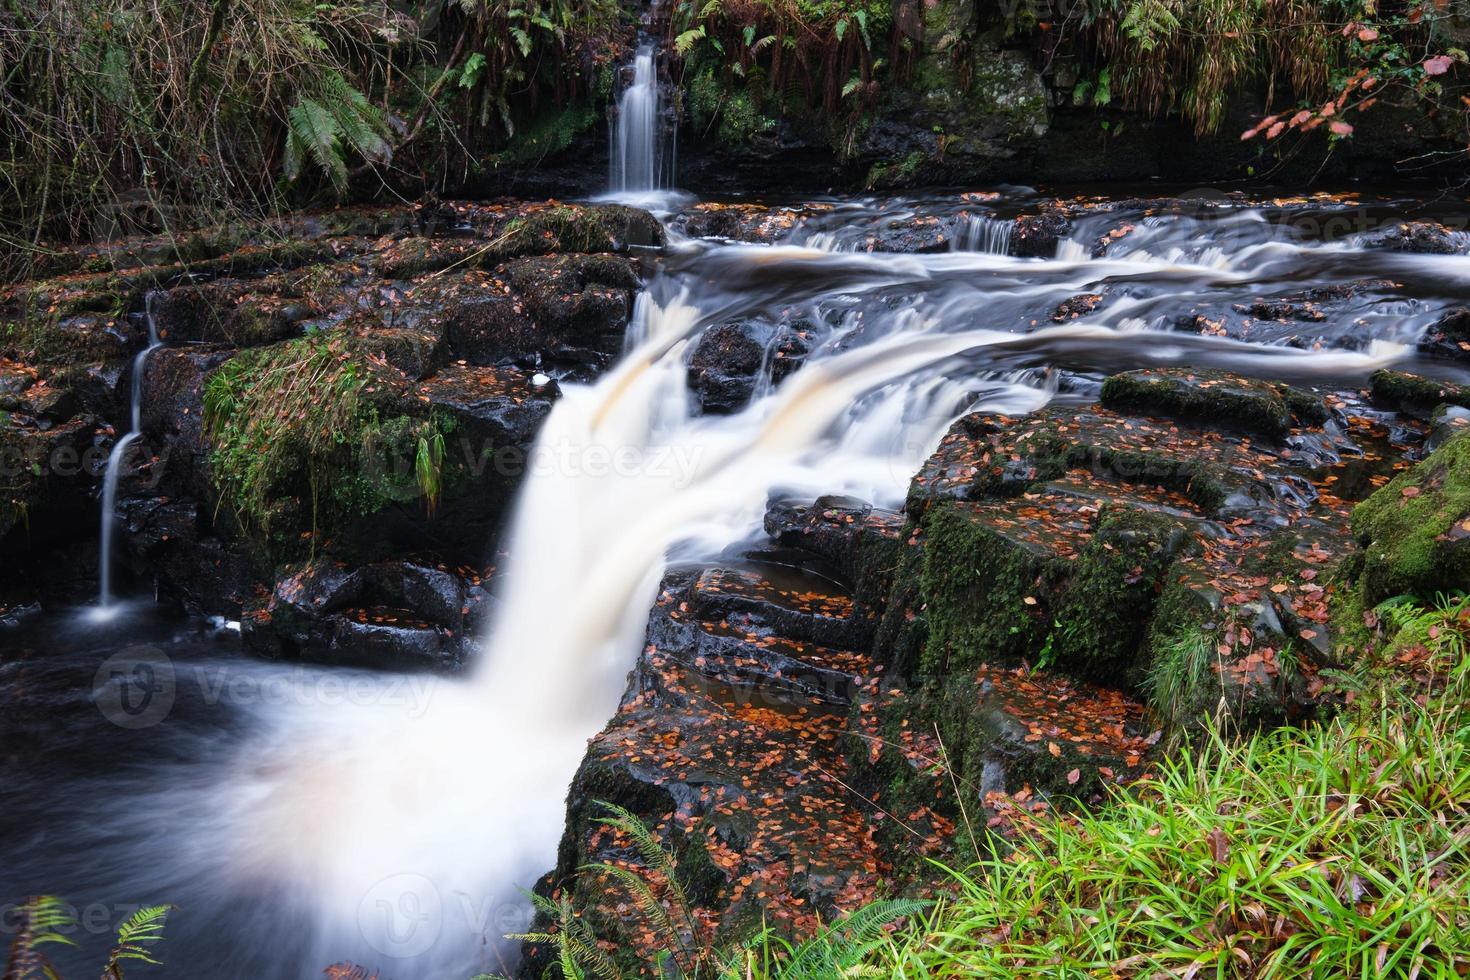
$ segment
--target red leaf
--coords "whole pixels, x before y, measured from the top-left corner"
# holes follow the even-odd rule
[[[1080,770],[1075,768],[1067,774],[1066,778],[1069,785],[1074,785],[1080,780]]]
[[[1329,129],[1332,133],[1339,136],[1350,136],[1354,129],[1352,125],[1342,120],[1335,120],[1330,123]]]
[[[1423,67],[1427,75],[1436,76],[1444,74],[1451,68],[1452,60],[1448,55],[1439,55],[1428,59],[1423,63]]]
[[[1358,32],[1358,40],[1365,42],[1370,42],[1379,39],[1379,32],[1375,29],[1369,27],[1365,27]]]

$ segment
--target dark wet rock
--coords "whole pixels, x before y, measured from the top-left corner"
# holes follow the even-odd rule
[[[904,520],[900,513],[876,508],[855,498],[826,496],[812,502],[776,499],[769,503],[764,521],[765,532],[778,544],[819,556],[834,570],[852,583],[855,620],[862,625],[864,644],[871,644],[881,610],[892,587],[892,569]]]
[[[1461,254],[1466,251],[1467,243],[1463,236],[1439,224],[1430,222],[1411,222],[1395,226],[1387,230],[1366,236],[1363,247],[1390,251],[1423,254]]]
[[[383,562],[355,568],[321,559],[282,576],[267,600],[248,606],[241,620],[246,649],[271,659],[284,659],[396,670],[458,670],[473,644],[465,629],[469,610],[466,579],[444,568],[407,560]]]
[[[1284,464],[1281,456],[1252,445],[1250,440],[1224,431],[1187,429],[1174,422],[1132,417],[1102,409],[1048,409],[1019,420],[966,417],[955,424],[916,478],[906,504],[910,517],[919,517],[938,500],[1020,496],[1037,483],[1059,479],[1074,471],[1103,481],[1135,484],[1176,493],[1212,518],[1244,518],[1276,524],[1287,521],[1292,510],[1310,502],[1316,494],[1305,475]]]
[[[381,277],[402,279],[451,268],[489,269],[518,256],[570,253],[626,252],[631,249],[660,247],[666,242],[661,224],[645,211],[618,205],[569,205],[549,202],[512,205],[460,205],[462,222],[474,237],[437,238],[420,236],[394,241],[375,255],[372,266]]]
[[[241,347],[272,343],[300,333],[300,322],[314,311],[298,297],[268,294],[253,294],[247,285],[224,282],[181,286],[153,293],[148,301],[160,339],[167,343],[206,342]]]
[[[1022,216],[1016,219],[1010,236],[1009,255],[1026,258],[1051,258],[1056,255],[1058,246],[1069,234],[1071,227],[1069,219],[1062,213],[1051,211],[1039,214]]]
[[[625,807],[652,827],[676,857],[679,877],[714,939],[736,941],[767,925],[786,934],[804,934],[818,921],[872,896],[890,865],[876,843],[873,812],[845,786],[849,767],[839,744],[845,729],[845,698],[834,703],[825,690],[806,690],[824,672],[840,678],[847,694],[869,670],[867,658],[784,636],[776,622],[807,630],[800,617],[837,618],[848,603],[841,590],[767,592],[756,565],[745,568],[753,577],[734,585],[728,568],[683,571],[673,574],[662,589],[629,691],[608,727],[591,742],[568,795],[568,825],[549,886],[570,887],[589,921],[610,929],[632,914],[613,882],[577,869],[607,859],[626,863],[634,853],[620,835],[599,822],[601,800]],[[953,823],[926,810],[904,813],[912,855],[943,854]]]
[[[519,259],[506,265],[502,274],[538,329],[534,348],[506,352],[522,354],[539,351],[548,362],[583,363],[601,370],[622,350],[623,338],[632,312],[633,296],[642,283],[634,265],[622,257],[607,255],[560,255]]]
[[[443,332],[449,356],[476,365],[502,364],[589,377],[606,368],[621,350],[635,294],[641,283],[636,265],[624,257],[609,255],[555,255],[521,258],[490,270],[462,270],[409,282],[392,307],[392,324]]]
[[[49,514],[63,520],[86,507],[111,445],[103,439],[97,421],[83,415],[60,423],[15,413],[0,413],[0,539],[18,527],[28,535],[43,540],[48,536],[41,531],[42,518]]]
[[[251,596],[255,570],[248,549],[240,543],[221,539],[212,525],[213,512],[193,497],[135,496],[119,500],[118,515],[128,549],[114,553],[114,561],[125,562],[135,575],[151,570],[159,595],[171,596],[193,611],[235,619]]]
[[[1390,433],[1372,414],[1338,405],[1331,421],[1320,398],[1286,398],[1286,390],[1270,385],[1247,393],[1270,406],[1269,419],[1294,413],[1297,426],[1280,450],[1265,450],[1227,429],[1203,428],[1209,413],[1178,412],[1197,421],[1159,421],[1155,403],[1149,415],[1122,414],[1115,408],[1047,410],[1019,420],[970,416],[956,424],[915,480],[907,505],[911,524],[899,537],[875,646],[875,654],[926,698],[937,699],[937,719],[949,741],[966,737],[948,712],[968,693],[945,686],[983,665],[1042,664],[1073,676],[1105,681],[1147,698],[1171,740],[1226,709],[1233,725],[1266,726],[1312,715],[1321,689],[1315,671],[1331,663],[1329,593],[1332,572],[1353,552],[1346,519],[1353,499],[1391,471],[1393,457],[1378,456]]]
[[[1470,408],[1450,405],[1443,405],[1436,410],[1431,418],[1431,432],[1425,443],[1426,451],[1433,452],[1461,433],[1470,430]]]
[[[1470,308],[1461,307],[1448,311],[1429,327],[1419,344],[1419,350],[1432,357],[1464,363],[1470,363]]]
[[[1051,314],[1051,319],[1056,322],[1065,322],[1086,316],[1098,309],[1104,298],[1101,294],[1095,293],[1077,294],[1062,302]]]
[[[984,818],[991,828],[1001,828],[1010,809],[1035,800],[1041,809],[1103,802],[1110,786],[1123,785],[1140,775],[1159,737],[1149,730],[1143,705],[1115,690],[1082,684],[1058,675],[986,666],[969,676],[953,678],[944,693],[876,682],[867,686],[852,716],[852,733],[847,740],[854,784],[863,792],[885,801],[891,813],[934,811],[958,820]],[[901,847],[902,828],[879,825],[880,841]],[[922,723],[948,702],[939,730]]]
[[[1370,380],[1372,398],[1377,404],[1393,410],[1426,417],[1438,406],[1444,404],[1470,408],[1470,387],[1396,371],[1384,369],[1373,373]]]
[[[483,366],[535,357],[540,353],[541,332],[537,324],[527,313],[521,299],[508,295],[472,295],[449,306],[444,312],[446,339],[451,357],[464,359],[471,365]]]
[[[688,385],[698,398],[701,409],[708,414],[729,414],[739,411],[749,402],[765,359],[765,349],[738,323],[712,327],[702,335],[691,357],[688,375]]]
[[[536,376],[512,369],[466,367],[451,365],[414,387],[412,396],[431,407],[444,412],[458,423],[461,432],[471,440],[477,453],[512,447],[528,449],[559,392],[556,382],[548,380],[538,384]]]
[[[1281,386],[1213,371],[1182,369],[1146,369],[1108,377],[1102,388],[1102,405],[1119,411],[1166,417],[1252,432],[1279,441],[1285,437],[1292,425],[1292,409],[1282,395]],[[1318,423],[1325,417],[1318,399],[1315,411],[1308,405],[1314,399],[1305,392],[1297,391],[1292,398]]]
[[[151,353],[144,368],[142,410],[144,441],[152,453],[160,456],[165,468],[160,485],[164,492],[192,494],[206,500],[212,491],[207,464],[211,449],[204,430],[204,389],[210,375],[234,353],[228,348],[190,345],[186,347],[163,347]]]
[[[682,216],[678,224],[683,233],[692,238],[719,238],[737,241],[757,242],[773,240],[788,231],[789,221],[781,224],[770,209],[756,205],[696,204]]]
[[[1401,594],[1411,594],[1426,602],[1461,589],[1470,581],[1470,435],[1460,434],[1449,440],[1412,469],[1400,474],[1352,512],[1352,530],[1364,549],[1360,582],[1367,607]]]

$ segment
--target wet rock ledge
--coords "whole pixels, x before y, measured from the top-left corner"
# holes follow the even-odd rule
[[[1379,375],[1370,391],[1317,392],[1205,371],[1145,370],[1108,377],[1096,406],[1051,408],[1021,419],[976,414],[959,419],[914,480],[903,512],[887,512],[851,498],[771,501],[766,522],[772,550],[669,572],[649,620],[646,644],[617,715],[593,742],[573,784],[558,866],[540,887],[555,896],[568,889],[599,935],[636,934],[642,920],[612,877],[578,870],[599,861],[638,870],[637,848],[598,819],[607,800],[647,820],[671,849],[706,938],[737,939],[765,925],[795,936],[883,894],[924,889],[924,858],[961,861],[976,848],[997,848],[1045,812],[1100,801],[1106,788],[1140,778],[1154,759],[1209,723],[1234,731],[1304,720],[1331,710],[1339,697],[1323,672],[1351,660],[1365,630],[1364,607],[1403,590],[1425,595],[1470,582],[1470,437],[1452,413],[1458,390],[1418,379],[1413,415],[1398,411],[1408,376]],[[637,944],[608,952],[637,961]],[[531,950],[527,976],[545,966]]]
[[[241,621],[247,645],[259,655],[409,669],[456,669],[487,607],[485,559],[541,424],[558,395],[557,379],[594,377],[620,352],[645,258],[665,243],[659,222],[635,208],[544,203],[430,205],[294,215],[262,230],[215,229],[178,243],[136,238],[47,257],[33,280],[0,293],[0,450],[5,462],[0,498],[0,536],[11,562],[6,593],[22,606],[39,592],[56,601],[90,601],[95,586],[99,483],[110,450],[129,428],[129,388],[141,384],[142,433],[128,452],[118,493],[120,577],[195,609]],[[150,316],[161,343],[134,380],[132,359],[147,343]]]

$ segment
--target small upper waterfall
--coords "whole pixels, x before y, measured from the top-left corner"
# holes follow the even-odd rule
[[[129,449],[141,434],[142,390],[144,369],[149,355],[161,345],[153,309],[155,293],[149,292],[145,298],[144,316],[149,336],[148,345],[134,357],[131,370],[130,411],[130,430],[115,442],[106,464],[100,518],[99,563],[99,607],[105,609],[113,603],[111,558],[116,501],[120,473]]]
[[[632,65],[632,77],[624,89],[610,118],[611,145],[609,186],[612,193],[640,192],[666,189],[672,185],[675,162],[674,128],[666,117],[666,107],[657,73],[657,53],[652,43],[642,43],[637,50]]]

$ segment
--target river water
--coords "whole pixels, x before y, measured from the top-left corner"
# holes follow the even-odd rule
[[[136,599],[105,625],[57,612],[0,636],[4,803],[0,818],[0,902],[41,890],[67,896],[90,922],[62,964],[95,963],[111,929],[134,903],[174,902],[160,977],[311,977],[336,960],[357,960],[399,980],[495,972],[514,953],[496,938],[528,923],[523,890],[554,864],[568,786],[586,745],[612,714],[641,645],[647,611],[667,562],[715,555],[756,541],[767,498],[843,493],[893,507],[953,418],[973,410],[1015,414],[1094,398],[1105,373],[1148,365],[1208,366],[1346,392],[1362,387],[1373,369],[1391,366],[1469,381],[1465,369],[1416,353],[1419,337],[1447,309],[1470,302],[1470,258],[1368,248],[1385,219],[1430,216],[1461,222],[1464,204],[1406,198],[1241,201],[1218,195],[1186,203],[1094,202],[1045,257],[1008,255],[1012,217],[1035,210],[1033,192],[1010,188],[990,194],[800,202],[759,212],[776,232],[755,243],[685,237],[675,219],[672,244],[639,302],[622,361],[593,385],[569,384],[539,438],[563,460],[614,459],[616,466],[541,466],[530,475],[511,523],[500,614],[464,678],[403,677],[243,660],[231,626],[179,619]],[[766,370],[748,407],[732,415],[701,415],[688,385],[688,362],[703,331],[734,322],[767,346]],[[803,367],[776,383],[776,363],[794,334],[808,352]]]

